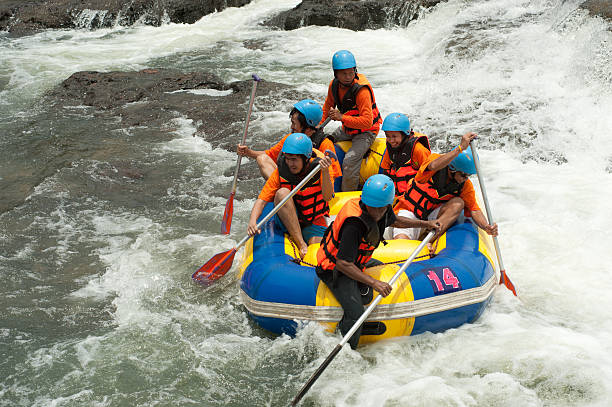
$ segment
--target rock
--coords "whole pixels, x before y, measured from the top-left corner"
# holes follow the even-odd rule
[[[128,26],[138,22],[150,25],[158,26],[164,22],[183,23],[194,23],[203,16],[230,7],[239,7],[247,4],[252,0],[28,0],[24,1],[0,0],[0,30],[8,31],[15,35],[27,35],[45,29],[85,28],[90,29],[120,25]]]
[[[50,96],[69,102],[76,101],[80,104],[105,109],[117,108],[126,104],[146,100],[158,100],[162,98],[164,93],[180,90],[203,89],[212,89],[221,91],[231,89],[229,85],[223,84],[219,78],[212,74],[200,72],[183,73],[171,70],[161,69],[146,69],[136,72],[78,72],[72,75],[62,83],[60,87],[51,92]]]
[[[276,27],[286,30],[291,30],[310,25],[330,26],[350,29],[356,31],[389,27],[397,25],[405,26],[411,21],[417,18],[419,14],[423,9],[432,7],[442,0],[344,0],[337,1],[325,0],[305,0],[293,9],[281,13],[266,21],[264,25]]]
[[[59,86],[47,94],[46,98],[60,110],[70,106],[91,106],[100,110],[99,115],[121,118],[120,127],[144,126],[161,128],[177,114],[190,119],[199,124],[197,130],[206,133],[208,141],[223,141],[227,135],[240,133],[240,128],[235,125],[244,121],[245,107],[249,100],[252,87],[252,79],[226,84],[214,74],[203,72],[184,72],[168,69],[145,69],[140,71],[128,72],[78,72],[72,75]],[[280,100],[292,100],[298,97],[293,89],[287,85],[262,80],[257,87],[257,98],[271,96]]]
[[[612,2],[609,0],[588,0],[582,3],[580,7],[588,10],[591,15],[595,16],[599,16],[612,21]]]
[[[3,164],[12,169],[12,173],[0,178],[0,214],[22,204],[38,185],[62,170],[75,173],[74,184],[70,184],[70,194],[93,193],[101,200],[122,199],[121,205],[143,205],[143,199],[153,203],[167,194],[166,189],[171,187],[164,180],[171,176],[161,172],[170,170],[147,166],[148,156],[155,145],[161,145],[177,138],[177,131],[194,130],[193,136],[201,138],[215,147],[233,151],[243,131],[246,110],[249,102],[253,83],[248,72],[244,73],[245,81],[226,83],[213,74],[205,72],[183,72],[176,70],[154,68],[130,72],[77,72],[42,97],[26,122],[11,129],[16,141],[16,154],[9,157],[9,162]],[[254,136],[253,148],[262,149],[277,141],[289,127],[289,118],[283,128],[263,131],[257,124],[264,112],[279,110],[289,112],[294,101],[315,95],[297,91],[292,86],[265,81],[258,84],[249,132]],[[260,189],[261,183],[255,161],[243,162],[240,178],[244,181],[241,191]],[[90,176],[108,178],[108,182],[83,183],[81,178]],[[84,165],[89,168],[95,162],[93,175],[83,173],[79,168]],[[218,190],[218,194],[227,198],[227,190]],[[124,194],[127,189],[137,191],[132,194]],[[23,157],[37,157],[33,161]],[[85,188],[98,188],[94,192]]]

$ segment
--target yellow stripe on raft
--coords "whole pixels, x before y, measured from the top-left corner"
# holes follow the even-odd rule
[[[362,184],[371,176],[378,173],[381,161],[386,148],[386,137],[377,137],[374,141],[369,150],[369,154],[362,161],[360,169],[360,180]],[[341,141],[336,143],[337,148],[338,147],[346,153],[350,148],[353,142],[349,141]]]
[[[253,259],[253,238],[249,238],[246,243],[244,249],[242,261],[238,271],[237,279],[240,281],[247,267],[252,263]],[[285,240],[287,240],[286,235],[285,236]]]
[[[381,335],[363,335],[360,340],[360,344],[370,343],[384,339],[400,336],[409,336],[414,326],[414,317],[407,319],[401,319],[387,320],[383,321],[386,327],[386,331]],[[392,293],[388,296],[382,299],[381,304],[401,303],[414,301],[414,297],[409,280],[405,274],[402,274],[394,284]],[[376,280],[389,281],[400,267],[397,265],[385,265],[370,268],[365,271]],[[335,298],[325,283],[321,282],[318,288],[316,302],[316,306],[332,306],[341,307]],[[337,323],[324,323],[328,331],[332,332],[336,329]],[[379,294],[375,291],[374,296]]]

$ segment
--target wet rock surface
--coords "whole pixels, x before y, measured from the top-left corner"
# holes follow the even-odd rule
[[[162,22],[185,23],[193,23],[205,15],[231,7],[239,7],[247,4],[252,0],[94,0],[27,0],[23,1],[9,0],[0,0],[0,30],[8,31],[15,35],[27,35],[45,29],[80,28],[91,28],[111,27],[115,25],[131,25],[137,22],[150,25],[159,26]]]
[[[612,21],[612,1],[608,0],[588,0],[582,3],[580,7],[588,10],[591,15],[595,16],[599,16]]]
[[[215,147],[233,152],[244,127],[245,116],[253,84],[252,80],[227,83],[213,74],[205,72],[184,72],[176,70],[151,68],[132,72],[76,72],[44,96],[33,109],[29,121],[18,128],[14,128],[18,153],[11,157],[6,165],[15,170],[0,181],[0,214],[20,205],[35,191],[37,186],[61,170],[75,172],[75,185],[90,185],[82,179],[102,177],[109,182],[96,183],[100,199],[113,195],[126,188],[137,192],[122,203],[126,206],[143,204],[144,199],[154,200],[166,194],[166,185],[162,182],[168,175],[155,166],[145,165],[153,147],[175,139],[186,123],[192,128],[193,137],[200,137]],[[264,81],[258,84],[249,134],[257,134],[256,122],[265,111],[290,110],[290,103],[313,95],[296,92],[292,86]],[[259,175],[252,162],[243,162],[240,178],[247,181],[243,188],[246,192],[249,182],[260,187]],[[82,174],[79,168],[90,167],[93,161],[100,168],[92,174]],[[257,135],[259,148],[270,144]],[[280,129],[271,138],[280,138],[285,129]],[[222,196],[227,191],[218,191]],[[80,193],[76,188],[72,193]],[[38,157],[33,160],[26,157]]]
[[[82,105],[98,108],[98,115],[120,117],[122,127],[141,126],[159,126],[177,116],[185,117],[198,123],[198,130],[206,134],[207,140],[221,140],[231,133],[235,133],[238,129],[233,126],[244,119],[246,106],[250,97],[253,81],[247,80],[227,84],[214,74],[203,72],[190,72],[186,73],[169,69],[145,69],[140,71],[126,72],[78,72],[72,75],[47,95],[54,106],[61,108]],[[281,98],[290,98],[291,88],[287,85],[271,82],[263,81],[258,84],[257,98],[263,98],[270,95],[276,95]]]
[[[265,25],[287,30],[292,30],[304,26],[314,25],[339,27],[358,31],[388,27],[396,25],[405,26],[411,21],[417,18],[424,9],[430,8],[441,2],[441,0],[368,0],[361,1],[347,0],[334,1],[326,0],[305,0],[293,9],[281,13],[264,22]]]

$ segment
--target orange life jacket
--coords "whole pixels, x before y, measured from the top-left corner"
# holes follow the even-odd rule
[[[346,202],[332,223],[327,229],[317,253],[317,263],[322,270],[333,271],[337,260],[337,255],[340,245],[340,232],[343,225],[346,220],[353,217],[359,219],[365,226],[367,231],[366,238],[361,240],[359,244],[357,257],[354,264],[363,271],[367,262],[371,259],[373,252],[380,242],[381,237],[377,222],[360,206],[360,198],[355,198]]]
[[[339,94],[339,82],[337,78],[332,81],[332,93],[334,100],[334,106],[337,107],[342,114],[352,116],[358,116],[359,114],[358,108],[356,104],[356,97],[358,92],[365,86],[369,91],[372,104],[373,123],[371,127],[366,129],[355,129],[347,127],[343,125],[343,129],[347,134],[352,135],[364,132],[372,132],[377,134],[382,123],[382,119],[376,104],[372,86],[363,74],[356,74],[356,79],[340,101]]]
[[[418,170],[412,166],[412,156],[416,143],[420,143],[430,151],[429,139],[424,134],[411,132],[409,136],[402,143],[399,147],[393,150],[387,142],[387,148],[384,154],[388,155],[391,162],[390,168],[381,168],[383,174],[387,175],[393,180],[395,187],[395,193],[398,197],[407,191],[409,181],[414,178]]]
[[[320,174],[317,174],[306,183],[293,197],[293,201],[295,205],[298,219],[301,224],[308,224],[320,217],[329,215],[329,206],[323,197],[320,179]],[[317,157],[310,160],[300,174],[292,174],[289,169],[284,159],[284,154],[280,154],[277,163],[279,174],[281,188],[287,188],[292,191],[304,178],[308,174],[314,169],[321,159]]]
[[[426,183],[417,183],[414,178],[409,182],[408,189],[402,199],[408,204],[407,209],[413,212],[418,219],[426,220],[431,212],[454,197],[460,196],[465,182],[459,183],[453,180],[449,180],[448,173],[448,167],[445,167],[438,171]]]

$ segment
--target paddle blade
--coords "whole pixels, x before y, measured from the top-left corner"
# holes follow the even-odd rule
[[[517,296],[517,294],[515,288],[513,284],[508,277],[505,271],[506,270],[501,270],[500,280],[499,284],[503,284],[515,295],[513,296]]]
[[[217,254],[214,256],[206,263],[202,266],[192,275],[192,279],[197,282],[203,284],[208,285],[210,284],[227,273],[233,263],[233,259],[238,249],[234,248],[231,250]]]
[[[233,214],[233,204],[234,192],[232,192],[226,203],[225,209],[221,226],[221,234],[230,234],[231,225]]]

